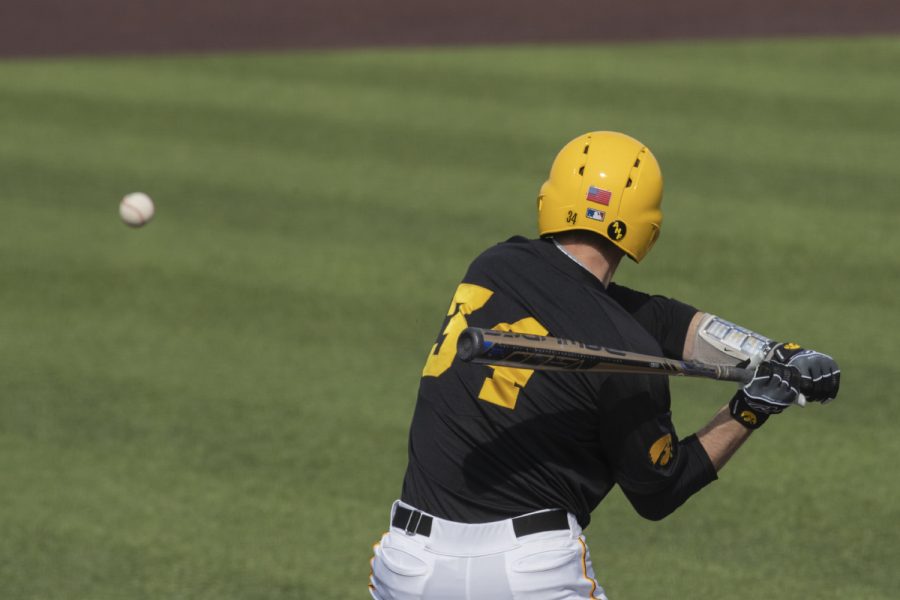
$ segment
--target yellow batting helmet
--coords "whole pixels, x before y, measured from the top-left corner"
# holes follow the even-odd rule
[[[621,133],[609,131],[596,131],[579,136],[564,146],[553,162],[548,180],[542,185],[538,199],[538,223],[540,236],[572,230],[586,230],[594,232],[609,240],[635,261],[640,262],[649,251],[658,237],[662,220],[661,204],[663,187],[662,175],[658,162],[648,148],[636,139]]]

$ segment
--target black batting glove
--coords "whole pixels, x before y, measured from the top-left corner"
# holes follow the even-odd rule
[[[757,429],[773,414],[778,414],[797,401],[799,393],[797,386],[801,378],[797,370],[778,363],[763,362],[756,369],[753,379],[739,390],[729,402],[730,416],[749,429]]]
[[[825,403],[835,398],[838,394],[840,383],[840,370],[833,358],[827,355],[813,350],[805,349],[794,343],[776,345],[768,355],[767,360],[796,369],[802,379],[798,387],[808,401]]]

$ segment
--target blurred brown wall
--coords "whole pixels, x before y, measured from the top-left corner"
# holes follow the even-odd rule
[[[412,45],[558,41],[569,42],[659,38],[883,33],[900,31],[900,0],[654,0],[613,2],[606,0],[462,0],[431,2],[423,0],[0,0],[0,55],[13,56],[119,52],[134,53],[386,45]]]

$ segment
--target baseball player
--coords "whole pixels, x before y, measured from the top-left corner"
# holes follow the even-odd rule
[[[662,176],[656,159],[644,145],[623,133],[590,132],[569,142],[558,154],[537,200],[540,239],[515,237],[490,248],[474,260],[454,294],[424,368],[409,436],[409,460],[400,498],[391,508],[390,529],[375,546],[369,588],[373,599],[563,600],[607,598],[595,575],[583,533],[592,511],[617,483],[640,516],[654,520],[663,519],[710,482],[753,431],[798,400],[798,376],[810,381],[813,390],[805,400],[824,402],[837,396],[840,371],[831,356],[779,342],[678,301],[626,288],[611,281],[623,255],[639,263],[657,241],[661,223]],[[767,365],[696,433],[680,439],[671,420],[669,386],[666,377],[625,374],[535,371],[464,363],[456,357],[457,338],[467,325],[566,338],[633,352],[721,364]]]

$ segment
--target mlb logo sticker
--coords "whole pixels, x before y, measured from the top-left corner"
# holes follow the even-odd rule
[[[594,186],[590,186],[587,193],[586,199],[589,201],[598,203],[604,205],[609,205],[611,197],[611,192]]]
[[[597,209],[592,208],[588,208],[586,214],[587,218],[603,222],[605,218],[605,212]]]

